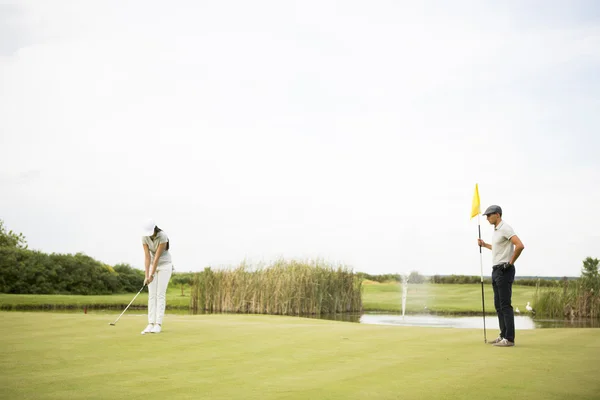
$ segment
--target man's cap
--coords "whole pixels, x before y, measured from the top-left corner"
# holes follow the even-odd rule
[[[490,205],[482,215],[486,216],[492,214],[499,213],[497,214],[502,214],[502,210],[500,206],[496,205]]]
[[[154,233],[154,229],[156,225],[153,219],[148,219],[143,223],[142,228],[142,236],[152,236]]]

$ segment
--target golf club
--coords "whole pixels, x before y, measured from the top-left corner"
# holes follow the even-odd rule
[[[126,312],[129,307],[141,292],[144,289],[145,285],[146,287],[145,282],[142,287],[131,301],[119,316],[114,322],[110,323],[109,324],[109,325],[114,326],[125,312]]]

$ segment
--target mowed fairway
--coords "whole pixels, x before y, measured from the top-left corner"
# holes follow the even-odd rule
[[[145,317],[138,312],[127,313],[114,328],[107,325],[118,315],[2,312],[0,352],[0,397],[6,399],[401,399],[597,399],[600,388],[597,371],[600,360],[600,331],[593,329],[555,329],[520,331],[515,348],[499,348],[483,344],[481,330],[379,326],[289,317],[246,315],[167,315],[163,334],[142,336],[138,334],[145,325]]]
[[[471,313],[476,312],[481,313],[482,308],[481,293],[481,284],[408,284],[406,307],[406,312],[413,313],[421,313],[431,311],[446,313]],[[373,283],[363,285],[363,310],[368,311],[401,311],[402,284],[398,283]],[[528,301],[533,303],[536,287],[513,285],[512,304],[514,308],[519,307],[521,311],[525,313],[525,307]],[[493,298],[493,287],[488,283],[484,288],[486,313],[495,314]]]

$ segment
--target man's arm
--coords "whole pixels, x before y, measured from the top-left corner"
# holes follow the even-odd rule
[[[517,235],[513,235],[510,239],[511,243],[515,246],[514,253],[511,260],[510,259],[510,264],[514,264],[524,249],[524,246],[520,239],[519,239]]]

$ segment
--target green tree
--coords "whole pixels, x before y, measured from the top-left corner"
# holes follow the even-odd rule
[[[600,289],[600,275],[599,266],[600,260],[591,257],[587,257],[583,262],[581,281],[583,287],[590,290],[590,292],[594,292],[594,290],[597,294]]]
[[[599,267],[600,260],[596,258],[587,257],[583,262],[582,273],[582,278],[587,279],[593,280],[597,280],[600,276]]]
[[[114,271],[118,273],[118,277],[120,284],[121,289],[127,292],[134,292],[138,290],[143,285],[145,274],[144,276],[144,271],[131,267],[129,264],[123,263],[115,265]]]
[[[171,282],[176,285],[181,285],[181,296],[184,296],[184,290],[185,286],[188,286],[192,284],[193,273],[174,273]]]
[[[425,281],[425,277],[421,275],[420,275],[418,271],[412,271],[409,276],[408,280],[410,283],[414,283],[418,284],[426,282]]]
[[[0,247],[14,247],[22,249],[27,249],[27,244],[26,239],[22,233],[16,233],[11,230],[7,232],[4,226],[4,222],[0,218]]]

